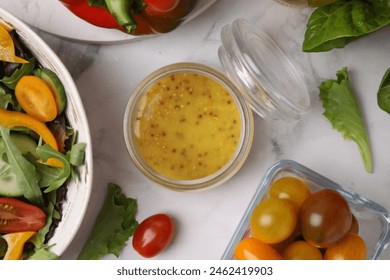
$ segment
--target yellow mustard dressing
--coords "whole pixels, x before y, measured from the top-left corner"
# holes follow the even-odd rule
[[[190,180],[202,178],[214,173],[223,167],[234,155],[240,138],[241,128],[241,122],[238,108],[233,98],[221,84],[210,78],[202,75],[191,73],[180,73],[161,79],[147,91],[140,101],[137,108],[137,116],[134,129],[138,149],[143,158],[156,172],[171,179]]]

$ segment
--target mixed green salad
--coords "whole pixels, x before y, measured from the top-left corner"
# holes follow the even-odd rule
[[[11,30],[0,24],[0,259],[54,259],[59,258],[51,252],[47,242],[53,235],[58,224],[61,220],[62,204],[66,198],[67,188],[67,182],[77,176],[77,167],[84,163],[85,143],[77,143],[77,132],[70,127],[65,111],[67,100],[64,88],[58,76],[51,70],[43,67],[21,40],[15,30]]]

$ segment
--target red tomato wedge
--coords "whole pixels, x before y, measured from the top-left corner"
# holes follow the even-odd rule
[[[174,225],[173,221],[171,217],[165,214],[156,214],[149,217],[140,223],[135,232],[133,236],[132,244],[134,249],[142,256],[146,258],[150,258],[155,256],[167,248],[172,239],[174,232]]]
[[[26,203],[14,198],[0,197],[0,233],[4,234],[17,232],[32,231],[39,231],[46,223],[46,214],[39,208],[33,205]]]

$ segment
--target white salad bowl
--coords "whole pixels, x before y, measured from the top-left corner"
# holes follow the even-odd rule
[[[0,7],[0,23],[12,29],[16,30],[21,40],[36,58],[42,66],[50,69],[58,75],[65,89],[67,97],[67,102],[66,115],[69,123],[74,130],[78,132],[78,143],[86,143],[85,158],[85,163],[79,169],[79,177],[70,181],[67,185],[68,189],[66,199],[62,205],[62,219],[56,229],[54,234],[49,240],[48,245],[53,245],[50,250],[57,255],[61,256],[69,245],[76,234],[80,226],[86,211],[90,196],[92,185],[93,172],[92,151],[92,147],[89,127],[84,108],[74,81],[66,68],[58,57],[44,41],[31,29],[21,21]]]

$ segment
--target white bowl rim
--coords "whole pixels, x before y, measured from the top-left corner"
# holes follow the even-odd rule
[[[40,63],[57,73],[65,87],[68,100],[68,104],[66,114],[69,119],[69,112],[73,113],[73,120],[69,120],[72,127],[76,124],[82,128],[82,132],[79,130],[79,142],[86,142],[85,164],[81,167],[85,176],[77,182],[72,182],[68,183],[68,191],[67,198],[63,205],[63,217],[52,238],[49,240],[48,245],[54,245],[50,250],[59,256],[61,256],[71,243],[79,229],[86,212],[92,189],[93,171],[92,141],[86,114],[77,88],[69,72],[62,62],[54,52],[33,30],[20,20],[0,7],[0,21],[7,26],[17,30],[18,34],[27,46],[37,58]],[[77,201],[67,200],[70,195],[77,197]],[[73,223],[66,223],[71,220]],[[73,221],[72,218],[78,218]],[[45,63],[50,65],[44,65]]]

